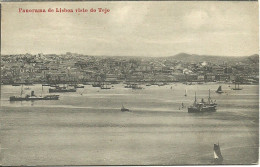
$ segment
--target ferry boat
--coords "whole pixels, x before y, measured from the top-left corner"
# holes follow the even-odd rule
[[[222,94],[220,93],[224,93],[222,90],[222,86],[219,86],[216,92],[217,93]]]
[[[59,87],[50,88],[49,91],[49,93],[60,92],[64,93],[67,92],[76,92],[76,88],[61,87],[57,86]]]
[[[31,91],[31,95],[27,95],[24,97],[22,97],[22,93],[21,92],[21,96],[12,96],[10,97],[10,101],[27,101],[42,100],[57,100],[59,99],[59,95],[52,95],[40,96],[36,96],[34,93],[34,91]]]
[[[201,99],[201,102],[197,102],[196,95],[196,91],[195,94],[195,98],[194,102],[192,106],[188,107],[188,112],[191,113],[196,113],[211,112],[215,112],[216,110],[217,104],[211,100],[210,93],[210,89],[209,92],[208,102],[204,101],[204,99]]]
[[[217,164],[222,164],[223,160],[223,157],[221,153],[219,143],[218,144],[214,144],[213,150],[214,152],[213,151],[214,157],[214,163]]]

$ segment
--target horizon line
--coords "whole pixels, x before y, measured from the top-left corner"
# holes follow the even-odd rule
[[[78,53],[69,52],[59,53],[44,53],[38,52],[40,53],[20,53],[4,54],[0,53],[2,54],[0,56],[4,56],[17,55],[27,55],[25,54],[36,55],[42,54],[45,55],[67,55],[67,53],[74,54],[76,54],[84,56],[101,57],[136,57],[159,58],[173,57],[179,55],[184,54],[194,56],[204,56],[221,57],[247,57],[255,55],[258,55],[259,57],[259,53],[256,53],[248,55],[235,56],[225,55],[214,55],[208,54],[210,55],[204,54],[193,54],[182,52],[173,55],[163,56],[152,56],[146,55],[148,56],[134,55],[93,55]]]

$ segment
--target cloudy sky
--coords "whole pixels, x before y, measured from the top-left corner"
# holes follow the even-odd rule
[[[225,56],[243,56],[258,53],[258,9],[257,2],[209,2],[204,1],[198,2],[193,1],[157,2],[153,1],[143,2],[67,2],[17,3],[2,3],[2,54],[39,53],[55,53],[57,54],[69,52],[93,55],[136,56],[170,56],[182,52],[193,54],[222,55]],[[83,8],[87,9],[100,7],[110,9],[109,13],[105,14],[97,12],[91,13],[19,13],[19,8],[28,9],[38,9],[61,8],[72,9]]]

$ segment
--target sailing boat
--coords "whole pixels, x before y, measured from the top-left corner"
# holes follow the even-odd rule
[[[224,93],[222,90],[222,86],[219,86],[216,92],[217,93],[222,94],[220,93]]]
[[[130,110],[126,108],[122,105],[121,110],[122,112],[129,111],[130,111]]]
[[[223,157],[221,153],[219,143],[218,144],[214,144],[213,150],[214,152],[214,163],[217,164],[222,164],[223,161]]]
[[[184,95],[186,98],[187,94],[187,90],[185,88],[185,95]]]
[[[235,88],[232,89],[235,90],[242,90],[242,88],[239,88],[239,84],[240,83],[235,83]],[[237,84],[238,86],[236,86]]]

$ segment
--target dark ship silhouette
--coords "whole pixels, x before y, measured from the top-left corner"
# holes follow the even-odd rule
[[[195,91],[195,98],[194,102],[192,106],[188,107],[188,112],[191,113],[195,113],[210,112],[215,112],[216,110],[217,105],[215,101],[214,103],[211,99],[210,94],[210,89],[209,91],[209,95],[207,103],[206,101],[203,100],[205,99],[201,99],[201,102],[197,102],[196,93]]]
[[[12,96],[10,97],[10,101],[28,101],[43,100],[57,100],[59,99],[59,95],[52,95],[40,96],[36,96],[34,93],[34,91],[31,91],[31,95],[27,95],[23,97],[22,96],[22,92],[20,96]]]

